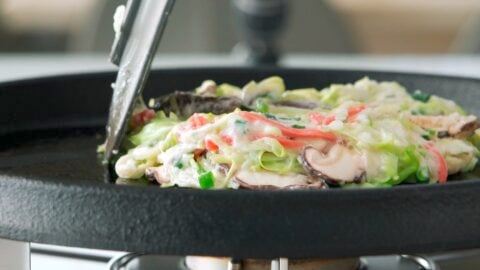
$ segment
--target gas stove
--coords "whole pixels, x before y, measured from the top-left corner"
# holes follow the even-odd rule
[[[459,270],[480,269],[480,249],[475,250],[470,250],[424,255],[399,255],[377,256],[370,256],[358,258],[349,258],[326,260],[315,259],[305,260],[290,260],[285,258],[281,258],[272,260],[242,260],[227,258],[221,258],[189,256],[185,257],[179,256],[144,255],[132,253],[128,253],[112,259],[109,263],[108,269],[115,270],[151,270],[155,269],[184,270],[199,270],[203,269],[216,270],[262,270],[266,269],[277,270],[348,270],[386,270]]]
[[[480,269],[480,249],[468,250],[431,254],[402,255],[369,256],[357,258],[347,258],[327,260],[316,259],[304,260],[296,260],[281,258],[270,260],[244,260],[228,258],[203,257],[195,256],[171,256],[108,251],[62,247],[47,245],[32,244],[31,253],[31,270],[56,269],[83,269],[98,270],[102,269],[115,270],[198,270],[206,269],[211,270],[295,270],[299,269],[304,270],[386,270],[459,270]]]

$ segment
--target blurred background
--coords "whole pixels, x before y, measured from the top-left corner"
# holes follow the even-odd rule
[[[286,27],[279,39],[279,46],[283,52],[294,53],[353,53],[375,55],[382,54],[467,54],[480,52],[480,0],[407,0],[397,1],[375,0],[303,0],[289,2],[289,10]],[[91,53],[108,53],[113,40],[112,17],[116,6],[125,2],[114,0],[43,0],[39,1],[27,0],[0,0],[0,53]],[[240,40],[235,23],[231,1],[226,0],[177,0],[158,53],[169,54],[228,53],[234,51]]]

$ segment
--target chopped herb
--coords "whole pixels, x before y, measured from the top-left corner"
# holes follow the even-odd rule
[[[263,113],[267,113],[269,110],[269,106],[265,99],[266,98],[257,98],[255,104],[256,102],[256,111]]]
[[[203,173],[198,178],[200,186],[203,189],[209,189],[213,187],[214,187],[214,176],[211,170],[207,172]]]
[[[420,135],[425,139],[428,140],[432,140],[431,139],[437,136],[437,132],[433,130],[429,129],[426,129],[424,134]]]
[[[243,120],[237,119],[234,123],[239,125],[243,125],[247,124],[247,122]]]
[[[420,183],[425,183],[429,181],[429,177],[430,177],[428,168],[426,167],[421,167],[416,173],[417,182]]]
[[[182,169],[184,165],[183,164],[181,160],[178,160],[174,165],[176,168],[181,169]]]
[[[427,111],[423,108],[419,108],[416,110],[412,110],[411,113],[413,115],[427,115]]]
[[[413,99],[426,103],[430,99],[431,95],[420,90],[415,90],[411,95]]]
[[[296,124],[295,124],[291,126],[294,128],[303,129],[306,127],[304,125]]]
[[[234,122],[236,126],[235,125],[236,130],[237,130],[243,134],[246,134],[248,129],[247,128],[247,122],[243,120],[237,119],[238,120],[234,120],[236,121]]]
[[[292,121],[300,121],[301,119],[301,117],[292,117],[294,118],[290,117],[279,117],[277,118],[281,120]]]
[[[263,113],[263,115],[269,119],[276,120],[277,120],[277,117],[271,114],[267,113]]]

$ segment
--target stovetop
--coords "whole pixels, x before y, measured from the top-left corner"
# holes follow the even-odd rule
[[[437,254],[413,256],[409,255],[399,255],[379,256],[361,257],[359,270],[423,270],[460,270],[480,269],[480,250],[465,251]],[[110,263],[111,269],[136,270],[189,270],[185,265],[185,257],[175,256],[145,255],[137,255],[129,257],[120,264],[114,264]]]
[[[188,270],[185,264],[185,257],[181,256],[173,256],[151,255],[132,254],[121,252],[102,251],[51,246],[34,244],[32,251],[32,270],[61,269],[81,269],[98,270],[102,269],[135,270]],[[416,257],[395,255],[362,257],[360,270],[431,270],[475,270],[480,269],[480,249],[445,253],[422,255]],[[119,262],[120,257],[124,259]]]

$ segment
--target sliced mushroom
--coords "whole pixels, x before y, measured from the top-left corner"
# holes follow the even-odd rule
[[[160,184],[162,184],[170,182],[164,166],[161,166],[157,167],[153,167],[147,168],[145,172],[145,176],[148,180],[152,181],[156,181]]]
[[[231,112],[242,105],[242,101],[236,97],[216,97],[199,95],[189,92],[177,91],[168,95],[153,99],[149,102],[149,106],[156,111],[160,110],[168,114],[172,112],[178,116],[185,119],[196,113],[205,113],[222,114]]]
[[[301,162],[303,166],[313,177],[317,177],[323,179],[327,184],[336,186],[337,185],[345,183],[359,182],[363,180],[365,176],[365,168],[366,170],[365,162],[361,155],[341,144],[334,144],[327,152],[323,152],[313,147],[308,146],[303,149],[301,156]]]
[[[478,126],[477,119],[475,116],[471,115],[467,116],[463,116],[457,113],[455,113],[448,115],[433,116],[419,115],[412,115],[406,116],[410,121],[423,128],[438,131],[438,134],[446,135],[447,134],[452,137],[460,138],[464,138],[470,136]]]
[[[297,189],[326,188],[325,184],[321,181],[313,179],[309,176],[300,174],[293,174],[281,175],[269,172],[256,172],[250,171],[243,169],[238,172],[235,176],[235,181],[241,186],[245,188],[252,189]]]
[[[331,141],[315,139],[306,138],[304,139],[295,139],[297,140],[303,143],[304,143],[305,146],[309,146],[317,149],[321,151],[322,152],[328,152],[329,150],[335,143],[329,142]]]

